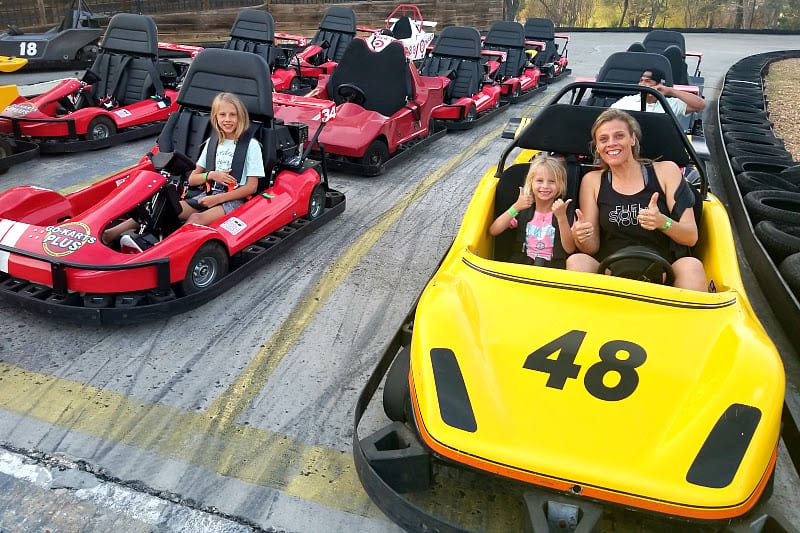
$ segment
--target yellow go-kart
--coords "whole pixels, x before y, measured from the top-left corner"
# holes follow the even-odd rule
[[[445,511],[441,495],[461,494],[452,466],[493,478],[478,490],[485,494],[500,482],[519,488],[525,503],[524,519],[533,531],[595,530],[607,505],[637,510],[682,524],[728,524],[774,514],[768,505],[780,436],[785,379],[781,358],[752,310],[740,276],[730,222],[722,202],[708,191],[704,168],[672,113],[631,112],[643,127],[642,156],[696,167],[701,178],[693,186],[700,239],[692,252],[704,262],[710,291],[698,292],[635,279],[658,258],[632,253],[617,257],[613,275],[582,273],[511,262],[513,240],[489,235],[490,223],[516,199],[532,157],[540,150],[566,157],[569,181],[568,193],[576,204],[579,178],[592,167],[589,129],[603,108],[574,104],[576,93],[609,85],[587,81],[566,86],[516,137],[498,162],[479,182],[454,242],[362,392],[355,414],[354,455],[360,480],[373,500],[389,517],[410,531],[446,531],[484,529],[486,525],[455,522],[466,515],[501,516],[487,508],[493,497],[472,509],[466,497],[458,502],[461,509]],[[367,436],[358,437],[362,417],[384,376],[383,408],[391,422],[374,432],[362,427]]]
[[[14,72],[18,70],[24,66],[28,63],[27,59],[19,57],[4,56],[0,55],[0,72]]]

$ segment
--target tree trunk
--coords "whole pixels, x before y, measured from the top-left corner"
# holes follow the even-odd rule
[[[627,14],[629,4],[629,0],[624,0],[623,5],[622,13],[620,19],[620,23],[619,21],[618,27],[623,27],[624,22]]]

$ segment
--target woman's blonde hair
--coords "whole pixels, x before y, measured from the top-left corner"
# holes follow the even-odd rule
[[[217,114],[222,103],[227,103],[234,106],[238,115],[238,121],[237,126],[234,132],[234,141],[238,141],[240,137],[249,127],[249,113],[241,100],[237,95],[227,92],[221,92],[214,97],[211,107],[212,127],[217,134],[220,141],[224,138],[224,134],[217,120]]]
[[[641,161],[640,154],[641,137],[642,137],[641,127],[636,119],[626,112],[622,110],[614,108],[609,108],[604,111],[598,116],[593,125],[591,131],[591,149],[597,165],[606,170],[608,167],[599,155],[597,151],[596,134],[597,130],[604,124],[611,121],[616,120],[624,122],[627,125],[628,133],[634,137],[636,142],[631,148],[634,159]]]
[[[559,189],[559,196],[563,197],[566,193],[566,172],[563,162],[558,158],[541,152],[533,158],[528,171],[525,182],[524,189],[527,194],[533,196],[533,184],[536,171],[541,168],[545,169],[554,178]]]

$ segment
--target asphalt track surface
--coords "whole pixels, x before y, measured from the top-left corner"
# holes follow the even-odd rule
[[[158,321],[115,328],[73,325],[21,311],[0,300],[0,517],[0,532],[147,531],[341,531],[384,532],[397,530],[368,499],[356,476],[351,454],[353,407],[366,379],[454,237],[475,185],[508,143],[499,136],[508,118],[535,114],[567,79],[526,103],[508,107],[494,119],[470,131],[452,133],[376,179],[332,173],[331,185],[347,195],[346,212],[280,255],[230,291],[198,309]],[[35,160],[12,168],[0,178],[0,190],[26,184],[68,191],[136,162],[153,144],[149,139],[101,151]],[[739,59],[759,52],[796,48],[797,36],[686,34],[687,49],[702,51],[706,99],[714,99],[727,69]],[[490,490],[445,493],[437,507],[479,529],[508,532],[518,528],[518,509],[489,512]],[[609,53],[622,50],[644,34],[616,33],[574,33],[568,49],[573,76],[594,76]],[[774,500],[800,524],[800,484],[782,448]],[[768,310],[755,290],[751,296],[768,330],[788,359],[789,387],[797,391],[798,359],[776,330]],[[632,514],[612,513],[604,518],[603,531],[657,531],[670,529]],[[42,82],[48,74],[0,74],[0,84]],[[369,410],[358,434],[363,436],[386,422],[378,408]]]

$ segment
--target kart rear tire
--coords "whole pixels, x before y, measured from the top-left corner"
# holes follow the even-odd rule
[[[466,112],[464,120],[466,123],[472,122],[476,119],[477,115],[477,110],[475,105],[474,103],[469,105],[469,107]]]
[[[387,145],[384,141],[377,139],[371,142],[360,161],[363,166],[367,168],[368,175],[377,175],[383,172],[384,168],[383,168],[390,156],[389,150]]]
[[[87,129],[86,136],[86,140],[100,140],[109,138],[116,134],[116,125],[110,118],[101,115],[96,117],[90,121]]]
[[[206,289],[227,275],[229,267],[229,257],[222,245],[212,241],[203,244],[193,257],[188,266],[185,277],[180,283],[180,288],[183,295],[190,295]]]
[[[320,183],[313,188],[309,201],[308,210],[305,218],[309,220],[314,220],[320,217],[324,212],[326,200],[326,192],[324,186]]]
[[[5,140],[0,138],[0,159],[2,159],[11,156],[14,152],[13,146],[9,142]],[[9,169],[5,167],[0,167],[0,174],[5,174]]]
[[[390,420],[400,422],[406,422],[408,419],[408,414],[407,407],[410,407],[410,390],[408,380],[408,376],[410,369],[410,347],[404,346],[397,354],[386,375],[383,393],[383,405],[384,411]]]

